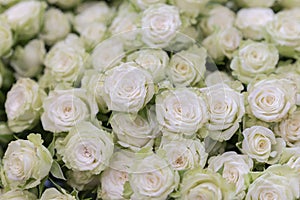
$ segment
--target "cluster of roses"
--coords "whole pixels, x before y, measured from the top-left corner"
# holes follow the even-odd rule
[[[45,200],[56,199],[155,199],[300,199],[300,0],[140,0],[118,1],[51,0],[44,1],[32,0],[0,0],[0,102],[3,106],[0,125],[1,163],[0,170],[1,184],[0,199]]]

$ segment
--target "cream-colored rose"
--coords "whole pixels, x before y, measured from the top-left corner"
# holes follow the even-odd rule
[[[27,136],[28,140],[24,140],[20,139],[10,142],[7,148],[2,161],[3,167],[1,170],[1,180],[5,187],[10,188],[18,188],[27,189],[35,187],[41,183],[42,179],[46,177],[49,174],[52,163],[52,157],[50,153],[47,148],[42,145],[43,141],[40,134],[31,134]]]
[[[204,74],[206,70],[206,62],[207,54],[205,49],[195,46],[193,46],[188,49],[183,51],[181,51],[175,54],[171,57],[170,62],[167,68],[167,75],[171,82],[177,87],[183,87],[196,86],[200,81],[204,79]]]
[[[165,3],[168,1],[166,0],[131,0],[131,4],[132,3],[139,8],[139,9],[144,10],[151,6],[152,5],[163,3]]]
[[[47,45],[52,45],[59,41],[64,39],[70,32],[71,30],[71,26],[70,22],[67,17],[61,10],[55,8],[51,8],[45,12],[44,23],[43,27],[39,35],[40,38],[44,40]]]
[[[74,43],[69,45],[68,39],[74,38],[74,40],[80,39],[74,35],[70,35],[70,38],[67,38],[63,41],[56,43],[50,50],[46,55],[44,62],[45,66],[44,78],[49,80],[48,85],[56,85],[62,82],[72,84],[79,80],[82,76],[84,70],[87,65],[89,54],[86,53],[84,48]]]
[[[217,31],[205,38],[202,43],[203,45],[206,49],[209,55],[210,56],[216,61],[221,61],[226,57],[231,58],[234,52],[239,46],[242,39],[242,35],[236,28],[232,27],[226,29]]]
[[[277,49],[274,45],[262,42],[254,42],[248,41],[241,45],[236,55],[233,56],[233,59],[230,64],[230,68],[233,70],[232,74],[238,78],[242,82],[246,84],[250,83],[254,79],[256,75],[263,74],[269,74],[274,71],[276,66],[279,59],[279,54]]]
[[[276,45],[279,50],[280,54],[281,54],[288,57],[293,57],[299,55],[300,49],[300,8],[296,8],[294,9],[281,11],[276,14],[274,20],[267,24],[266,28],[266,32],[267,32],[266,38]]]
[[[199,14],[205,10],[206,6],[206,4],[210,1],[208,0],[171,0],[170,2],[175,5],[175,6],[179,8],[180,12],[192,18],[196,18]]]
[[[15,132],[20,132],[24,130],[33,128],[37,124],[41,114],[42,110],[42,103],[45,97],[46,97],[46,93],[42,90],[36,82],[28,78],[21,78],[16,82],[7,94],[5,105],[5,111],[7,115],[9,128]]]
[[[109,110],[118,111],[123,112],[136,113],[146,105],[150,101],[154,94],[154,87],[153,80],[151,74],[147,71],[143,69],[133,62],[128,62],[120,64],[120,65],[105,72],[104,80],[103,85],[104,83],[102,94],[103,98],[107,105]]]
[[[13,34],[11,30],[11,29],[8,24],[1,21],[0,22],[0,41],[1,39],[0,48],[0,56],[2,56],[10,52],[12,46],[14,42],[13,39]]]
[[[42,25],[44,14],[45,8],[46,10],[47,4],[44,2],[31,0],[29,1],[22,1],[16,4],[9,8],[2,14],[4,18],[10,26],[19,40],[26,40],[33,37],[34,36],[40,31]]]
[[[61,192],[54,188],[49,188],[45,190],[42,195],[40,199],[41,200],[76,200],[75,196],[73,196],[69,194],[66,193],[66,191]]]
[[[285,117],[286,117],[289,112],[294,110],[296,101],[296,95],[297,89],[295,83],[290,80],[282,78],[274,78],[270,77],[272,78],[267,78],[250,84],[247,89],[248,95],[247,99],[249,105],[247,113],[252,115],[261,120],[267,122],[277,122],[281,121]]]
[[[125,183],[129,181],[129,175],[131,166],[134,162],[134,153],[133,153],[129,151],[121,150],[114,153],[110,161],[110,164],[108,169],[107,167],[101,175],[101,187],[99,187],[98,193],[98,197],[104,199],[104,200],[117,199],[124,199],[123,192],[124,194],[124,187]]]
[[[291,8],[300,7],[300,0],[278,0],[279,4],[286,8]]]
[[[246,155],[242,155],[238,154],[237,153],[232,151],[227,151],[229,152],[226,152],[221,155],[215,156],[210,158],[208,162],[209,163],[208,168],[213,170],[215,172],[220,172],[222,176],[228,183],[233,184],[236,186],[236,195],[239,199],[243,199],[245,195],[245,191],[247,188],[250,181],[250,177],[246,176],[249,174],[253,167],[253,162],[251,158]]]
[[[106,26],[111,20],[114,15],[114,10],[109,7],[106,2],[102,1],[101,2],[97,1],[93,1],[91,2],[86,2],[82,4],[77,8],[78,14],[75,16],[74,21],[74,29],[80,33],[85,30],[84,29],[92,24],[98,23],[102,23]]]
[[[51,91],[46,99],[44,100],[43,105],[44,112],[41,117],[41,121],[44,129],[50,131],[54,133],[59,132],[65,132],[70,130],[73,126],[82,121],[86,121],[95,120],[98,110],[97,105],[94,99],[89,95],[87,95],[86,90],[79,88],[75,88],[69,89],[64,90],[58,89]]]
[[[65,164],[67,168],[77,171],[88,171],[92,174],[99,174],[109,165],[109,161],[113,153],[114,146],[111,134],[95,126],[89,122],[80,122],[70,129],[68,135],[64,138],[58,138],[55,143],[55,147],[57,151],[58,155],[60,155]]]
[[[252,1],[246,0],[235,0],[240,6],[247,7],[271,7],[275,2],[275,0],[250,0]]]
[[[294,112],[285,119],[284,119],[277,124],[275,128],[275,133],[284,139],[288,147],[300,146],[300,112],[299,110],[295,112]]]
[[[101,23],[91,23],[91,24],[85,27],[84,30],[82,30],[80,34],[80,38],[82,39],[86,50],[89,51],[93,50],[104,38],[106,33],[107,28],[105,24]]]
[[[195,168],[197,169],[190,170],[184,173],[180,189],[180,199],[185,200],[197,199],[212,200],[210,199],[227,200],[234,199],[234,188],[233,184],[228,184],[225,179],[218,174],[209,169]]]
[[[159,132],[158,126],[155,113],[153,110],[147,109],[146,117],[142,117],[142,116],[138,114],[134,114],[117,112],[113,112],[110,118],[110,123],[112,127],[113,133],[115,133],[119,144],[124,147],[127,147],[135,151],[139,150],[146,146],[152,146],[155,138],[156,138]]]
[[[119,64],[120,64],[121,60],[125,57],[124,46],[119,37],[112,37],[110,38],[105,40],[98,44],[94,49],[91,55],[92,63],[93,68],[98,71],[100,72],[104,72]]]
[[[207,110],[207,106],[205,101],[203,97],[193,89],[185,88],[181,88],[173,90],[166,90],[156,96],[156,113],[158,122],[163,131],[182,135],[190,136],[196,133],[196,131],[202,127],[206,123],[209,118],[209,114]]]
[[[179,175],[176,170],[175,172],[166,160],[157,154],[151,153],[145,153],[141,152],[141,158],[134,161],[133,165],[131,167],[131,172],[129,175],[129,183],[132,189],[133,193],[130,198],[133,200],[138,200],[143,199],[148,200],[152,199],[153,200],[161,200],[166,199],[171,192],[178,187],[179,183]]]
[[[17,78],[18,77],[35,77],[41,73],[43,69],[43,65],[44,59],[46,52],[45,45],[43,41],[44,40],[34,39],[27,43],[25,47],[18,46],[16,47],[12,56],[10,60],[10,64],[13,68],[15,70]]]
[[[238,29],[239,28],[242,32],[244,37],[247,38],[255,40],[259,40],[263,38],[264,36],[265,26],[274,19],[274,13],[272,9],[268,8],[245,8],[238,11],[237,16],[235,23]]]
[[[200,22],[199,24],[201,29],[205,35],[209,35],[213,33],[214,31],[219,30],[223,30],[231,27],[234,25],[235,17],[235,13],[228,8],[217,4],[217,5],[212,7],[208,12],[208,16],[203,18]]]
[[[82,0],[48,0],[46,1],[50,4],[58,5],[57,6],[63,9],[66,9],[74,7],[79,4]]]
[[[262,200],[277,199],[297,199],[300,197],[299,180],[299,173],[292,169],[286,166],[274,165],[265,170],[262,175],[255,179],[249,187],[245,200],[249,200],[258,199]]]
[[[109,30],[113,38],[114,37],[119,38],[120,42],[123,44],[125,49],[136,49],[142,46],[142,42],[140,38],[141,29],[139,27],[140,21],[141,19],[139,13],[136,12],[133,8],[129,6],[124,3],[126,5],[121,5],[119,8],[117,16],[114,18],[109,28]]]
[[[159,47],[163,48],[168,46],[171,40],[175,38],[178,31],[181,25],[181,21],[178,8],[177,7],[164,4],[157,4],[150,7],[143,12],[142,20],[141,24],[142,30],[142,41],[151,47]]]
[[[233,81],[233,79],[228,73],[221,71],[216,70],[216,71],[213,72],[207,71],[207,76],[205,78],[205,82],[206,86],[210,87],[211,86],[222,83],[229,83]]]
[[[245,112],[244,101],[244,96],[239,92],[241,91],[236,91],[225,84],[218,84],[205,88],[201,88],[201,91],[206,95],[208,111],[210,116],[207,125],[208,132],[208,136],[215,140],[222,141],[230,139],[239,128],[239,123],[240,123]]]
[[[36,195],[32,193],[25,190],[10,190],[10,191],[0,194],[0,199],[3,200],[35,200],[37,199]]]
[[[127,62],[132,61],[136,62],[140,67],[149,71],[153,77],[154,82],[157,83],[165,79],[166,77],[166,69],[169,63],[169,58],[168,54],[164,51],[160,49],[143,49],[136,51],[131,54],[127,56]]]
[[[163,138],[161,144],[160,149],[164,150],[166,154],[166,157],[173,169],[178,170],[188,170],[193,169],[199,167],[204,168],[208,155],[205,151],[205,149],[204,144],[197,139],[186,139],[170,140]]]
[[[242,134],[243,134],[244,138],[242,142],[242,152],[252,158],[259,162],[265,162],[271,164],[277,163],[282,153],[285,146],[285,141],[281,138],[276,138],[274,133],[269,129],[265,127],[261,126],[252,126],[252,127],[245,129]]]

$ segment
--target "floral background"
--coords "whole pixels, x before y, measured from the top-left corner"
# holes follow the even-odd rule
[[[134,200],[187,199],[247,199],[278,199],[291,200],[300,199],[300,0],[117,0],[111,1],[75,0],[0,0],[0,179],[0,200],[47,200],[130,199]]]

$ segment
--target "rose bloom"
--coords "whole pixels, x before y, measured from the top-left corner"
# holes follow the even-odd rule
[[[109,110],[118,111],[123,112],[136,113],[146,105],[150,101],[154,94],[154,87],[153,80],[151,74],[147,71],[143,69],[133,62],[128,62],[120,64],[120,65],[105,72],[103,83],[103,87],[102,94],[103,98],[107,105]]]
[[[42,180],[49,174],[53,159],[48,149],[42,145],[43,141],[40,134],[29,134],[27,137],[28,140],[24,140],[20,139],[13,141],[9,143],[4,155],[2,162],[3,162],[3,166],[1,170],[1,178],[2,182],[6,188],[19,188],[28,189],[33,188],[40,184]]]
[[[166,90],[156,96],[156,109],[157,119],[164,133],[169,133],[182,134],[188,136],[192,135],[207,122],[209,116],[206,103],[203,97],[200,96],[195,90],[188,88],[180,88],[173,90]]]
[[[178,8],[177,7],[164,4],[157,4],[150,7],[143,12],[142,21],[142,41],[151,47],[159,47],[163,48],[168,46],[171,40],[175,38],[176,34],[179,29],[181,25],[181,21]]]
[[[286,117],[288,113],[293,111],[295,107],[296,99],[296,94],[297,90],[296,86],[294,82],[288,79],[282,78],[270,77],[252,83],[248,85],[247,92],[248,90],[248,95],[247,99],[249,105],[247,113],[251,114],[257,118],[263,121],[268,122],[277,122],[281,121],[285,117]]]
[[[252,127],[245,129],[242,133],[244,137],[243,141],[242,142],[242,147],[241,151],[245,154],[259,162],[265,162],[271,164],[275,163],[279,160],[280,156],[282,153],[285,146],[285,141],[281,138],[276,138],[274,133],[269,129],[265,127],[261,126],[252,126]]]

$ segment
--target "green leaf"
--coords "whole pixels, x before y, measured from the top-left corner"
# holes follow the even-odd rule
[[[55,153],[54,149],[55,147],[55,135],[53,135],[53,138],[51,143],[49,144],[48,149],[50,153],[52,156],[53,157]]]
[[[124,185],[123,195],[124,199],[130,199],[130,198],[133,193],[132,189],[130,185],[129,181],[126,181]]]
[[[60,166],[56,161],[53,161],[50,172],[54,177],[59,179],[66,180],[66,178],[65,178]]]

